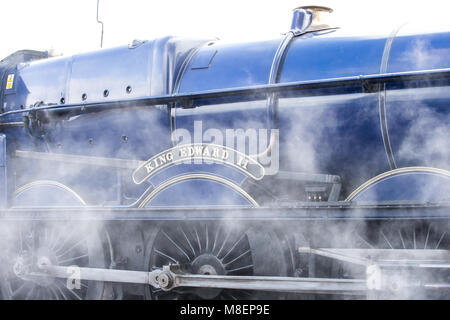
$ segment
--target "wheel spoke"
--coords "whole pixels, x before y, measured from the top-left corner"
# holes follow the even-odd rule
[[[20,227],[19,233],[19,237],[20,251],[23,252],[23,241],[22,228]]]
[[[54,235],[51,240],[50,245],[49,245],[51,249],[55,252],[58,250],[56,250],[58,246],[59,245],[60,245],[59,239],[60,241],[62,233],[59,229],[55,228],[54,229]]]
[[[86,239],[82,238],[73,245],[68,249],[66,250],[61,254],[56,255],[57,258],[63,257],[65,255],[78,246],[84,242],[86,241],[84,240]]]
[[[60,281],[57,282],[60,287],[61,288],[67,291],[68,292],[78,300],[83,300],[79,295],[72,290],[68,288]]]
[[[208,252],[209,242],[208,226],[207,222],[205,225],[205,229],[206,239],[205,251]]]
[[[392,249],[394,249],[391,244],[388,240],[383,231],[382,229],[381,232],[381,233],[383,237],[390,247]]]
[[[443,232],[443,233],[438,242],[436,245],[435,249],[437,249],[439,246],[446,233],[447,232]]]
[[[223,262],[225,258],[234,250],[238,243],[240,243],[243,238],[245,237],[245,232],[233,245],[229,251],[220,259],[222,260]]]
[[[32,297],[32,293],[36,290],[36,286],[33,286],[33,287],[28,293],[25,298],[25,300],[30,300],[30,297]]]
[[[251,252],[251,250],[248,250],[246,251],[237,257],[225,264],[225,266],[227,266],[238,260],[247,254]]]
[[[357,234],[356,233],[357,237],[361,238],[359,239],[361,240],[368,246],[371,248],[374,248],[374,246],[372,245],[367,241],[358,233]]]
[[[200,240],[199,235],[197,231],[197,229],[198,228],[194,227],[196,237],[198,242],[199,247],[199,251],[201,254],[202,250],[201,244]]]
[[[175,242],[166,232],[162,231],[163,235],[180,251],[183,255],[187,257],[188,261],[192,261],[191,260],[187,253],[177,244]]]
[[[215,248],[217,240],[219,234],[221,229],[217,228],[217,231],[214,238],[213,246],[211,252],[214,253]]]
[[[167,258],[171,260],[175,263],[177,263],[179,262],[172,257],[156,249],[154,251],[158,254]]]
[[[250,265],[245,266],[230,270],[227,270],[228,273],[234,272],[246,269],[253,268],[254,265],[252,264]]]
[[[36,292],[37,292],[33,300],[41,300],[42,292],[41,288],[39,286],[37,289],[36,287]]]
[[[191,243],[186,234],[181,226],[179,228],[183,234],[183,235],[185,238],[189,246],[193,253],[194,257],[195,257],[196,254],[194,249]]]
[[[46,287],[48,288],[45,288],[44,299],[42,300],[52,300],[53,296],[53,292],[49,289],[51,288]]]
[[[402,235],[401,231],[399,228],[398,232],[402,243],[403,249],[406,249],[404,241]]]
[[[64,300],[68,300],[67,296],[64,294],[63,290],[61,290],[60,286],[57,285],[55,286],[60,294],[63,298]]]
[[[232,300],[239,300],[228,291],[226,292],[229,297],[231,297]]]
[[[51,286],[47,287],[48,292],[49,290],[49,295],[50,297],[54,297],[54,300],[61,300],[59,295],[57,291]]]
[[[20,287],[13,292],[12,293],[11,297],[13,298],[11,299],[17,299],[20,293],[21,293],[27,289],[32,285],[30,282],[24,282]]]
[[[424,249],[426,249],[429,237],[431,226],[430,224],[428,227],[428,229],[424,245]]]
[[[85,254],[78,256],[63,260],[57,262],[60,264],[66,263],[70,261],[74,261],[82,258],[89,257],[89,255],[88,254]]]
[[[65,237],[61,243],[61,245],[59,247],[55,248],[55,253],[57,253],[63,249],[66,244],[67,241],[72,238],[75,233],[76,229],[77,228],[73,228],[67,237]]]
[[[220,255],[220,254],[224,247],[231,233],[231,231],[229,231],[225,239],[222,244],[222,246],[221,246],[219,251],[216,255],[218,258]]]

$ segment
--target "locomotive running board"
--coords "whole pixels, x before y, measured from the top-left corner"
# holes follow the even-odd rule
[[[330,220],[400,219],[447,219],[450,206],[450,202],[424,203],[408,201],[396,202],[294,202],[278,203],[276,207],[260,207],[256,208],[242,207],[200,207],[178,208],[135,208],[126,206],[120,207],[69,207],[25,208],[0,209],[0,221],[38,220],[43,221],[67,220],[76,221],[88,220],[103,221],[127,220],[154,221],[165,221],[169,215],[172,221],[203,220],[234,220],[247,221],[251,220],[268,221],[325,219]]]

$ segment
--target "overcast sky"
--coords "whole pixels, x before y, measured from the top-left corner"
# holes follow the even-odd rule
[[[311,1],[297,0],[218,0],[100,0],[100,10],[99,17],[105,24],[104,47],[110,47],[129,43],[134,39],[150,39],[167,35],[202,37],[236,40],[258,39],[275,37],[289,29],[292,9],[302,5],[327,5],[335,10],[333,16],[338,25],[346,26],[370,33],[382,30],[391,30],[404,20],[412,20],[420,24],[443,22],[447,23],[450,6],[450,0],[429,0],[425,1],[403,0],[378,0],[374,1],[358,0]],[[0,24],[0,59],[20,49],[48,50],[53,47],[57,52],[67,55],[100,48],[100,26],[96,21],[96,12],[97,0],[0,0],[1,7]]]

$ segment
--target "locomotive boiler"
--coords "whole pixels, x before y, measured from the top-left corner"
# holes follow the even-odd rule
[[[401,298],[449,298],[450,108],[450,33],[446,30],[419,34],[407,23],[387,34],[367,35],[328,24],[322,18],[333,10],[323,7],[311,6],[295,9],[290,30],[279,38],[256,42],[224,43],[216,39],[186,39],[168,37],[64,57],[51,57],[45,52],[22,50],[0,61],[1,152],[0,165],[1,244],[0,291],[3,299],[215,299],[384,297]]]

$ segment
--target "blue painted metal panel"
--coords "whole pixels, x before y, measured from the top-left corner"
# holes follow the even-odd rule
[[[280,82],[289,82],[294,81],[323,79],[368,74],[375,74],[379,72],[381,60],[386,39],[385,35],[377,37],[366,37],[346,35],[343,30],[320,31],[296,37],[290,46],[281,72]]]
[[[250,202],[242,195],[229,187],[219,182],[202,179],[193,179],[174,184],[159,193],[147,203],[147,206],[157,207],[162,206],[181,207],[218,206],[223,205],[252,206]]]
[[[398,32],[393,41],[388,63],[388,72],[397,72],[419,70],[424,70],[446,68],[450,65],[450,50],[449,46],[450,32],[442,32],[419,34],[411,34],[411,29],[414,25],[405,25]]]
[[[133,50],[126,46],[98,51],[86,54],[73,56],[72,69],[70,78],[68,103],[75,103],[104,100],[105,98],[110,99],[120,99],[128,95],[131,97],[146,96],[150,94],[151,82],[153,42],[147,42]],[[132,89],[129,94],[126,93],[126,89],[129,85]],[[104,98],[104,90],[108,90],[108,96]],[[86,100],[82,100],[83,93],[87,96]]]
[[[8,191],[7,166],[7,158],[6,139],[6,135],[2,134],[0,134],[0,207],[3,208],[7,207]]]
[[[218,51],[215,49],[212,49],[208,50],[203,50],[197,53],[193,59],[193,60],[190,66],[191,69],[200,69],[209,68],[214,58]]]
[[[18,66],[18,75],[17,92],[16,97],[8,102],[8,109],[22,105],[27,107],[42,102],[46,104],[59,104],[61,98],[66,96],[66,85],[70,64],[70,58],[60,58],[47,59]]]
[[[181,80],[178,92],[190,92],[195,91],[244,86],[267,83],[273,57],[281,39],[274,39],[274,40],[250,43],[229,44],[217,42],[209,46],[205,46],[200,49],[188,65],[186,70]],[[213,49],[217,51],[209,67],[201,69],[192,69],[192,65],[197,65],[196,55],[202,55],[206,51],[208,56]]]

